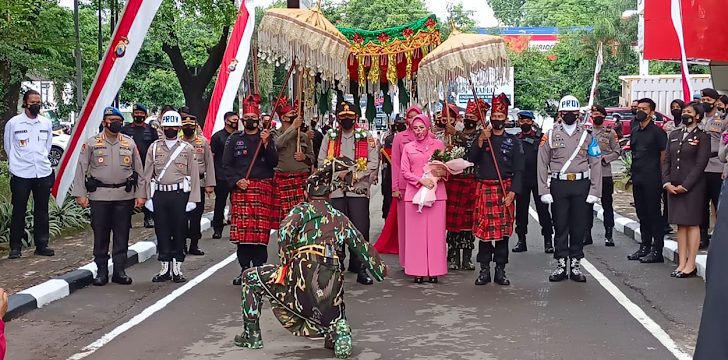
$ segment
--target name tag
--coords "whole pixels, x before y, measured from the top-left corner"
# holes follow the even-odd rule
[[[14,132],[15,134],[28,133],[28,130],[18,130]]]
[[[532,138],[524,138],[523,141],[530,144],[534,144],[535,142],[536,141]]]

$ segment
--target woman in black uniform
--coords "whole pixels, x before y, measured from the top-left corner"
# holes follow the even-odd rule
[[[696,258],[700,241],[700,225],[702,220],[703,204],[706,189],[706,185],[703,173],[711,154],[710,149],[710,136],[697,127],[704,115],[703,109],[699,103],[691,102],[683,108],[681,118],[684,128],[671,132],[668,139],[663,165],[663,187],[668,191],[668,222],[678,226],[678,249],[679,257],[678,268],[670,275],[679,278],[694,277],[697,273]]]

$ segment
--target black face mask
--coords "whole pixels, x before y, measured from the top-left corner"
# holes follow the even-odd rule
[[[354,126],[354,120],[352,119],[341,119],[341,127],[346,130],[349,130],[353,128]]]
[[[145,117],[143,116],[136,116],[133,118],[135,123],[143,123],[145,119]]]
[[[244,125],[247,130],[253,130],[258,128],[258,120],[254,119],[249,119],[245,121],[245,125]]]
[[[491,124],[493,129],[496,130],[502,130],[505,126],[505,121],[501,120],[491,120]]]
[[[314,129],[315,131],[317,124],[317,122],[312,121],[311,124],[311,129]]]
[[[632,108],[631,111],[632,115],[636,115],[637,114],[637,110],[636,108]]]
[[[573,113],[565,113],[562,117],[563,122],[568,125],[571,125],[575,123],[577,119],[577,115]]]
[[[164,130],[164,133],[167,139],[172,139],[176,138],[178,134],[178,130],[173,128],[168,128]]]
[[[114,134],[118,134],[120,131],[122,127],[122,123],[120,122],[113,122],[109,124],[108,124],[107,128],[110,132]]]
[[[644,121],[646,120],[648,115],[647,114],[645,111],[639,110],[638,110],[635,115],[635,119],[640,122]]]
[[[225,123],[228,124],[226,125],[233,129],[237,129],[238,127],[238,122],[236,121],[234,122],[229,122]]]
[[[531,131],[533,125],[524,123],[525,124],[520,125],[520,128],[523,133],[527,133]]]
[[[396,131],[399,132],[405,131],[407,128],[406,124],[401,124],[401,123],[396,125]]]
[[[681,118],[682,122],[686,124],[687,125],[691,125],[694,121],[694,119],[692,115],[686,114],[682,114]]]
[[[682,120],[681,118],[682,110],[680,109],[674,109],[670,111],[673,117],[675,125],[679,125],[680,124]]]
[[[708,113],[712,111],[714,107],[714,105],[713,103],[709,103],[705,102],[707,103],[702,103],[703,108],[705,113]]]
[[[597,117],[592,117],[594,125],[600,126],[604,123],[605,117],[601,116],[595,116]]]
[[[719,107],[717,108],[718,112],[725,113],[725,107]]]
[[[475,129],[477,126],[477,121],[466,119],[464,121],[464,125],[465,129]]]
[[[36,116],[39,114],[41,107],[41,105],[39,104],[28,105],[28,109],[32,116]]]
[[[438,121],[435,123],[436,127],[441,128],[445,128],[446,126],[446,124]]]
[[[184,135],[188,137],[192,136],[194,134],[195,130],[194,128],[183,128],[182,130]]]

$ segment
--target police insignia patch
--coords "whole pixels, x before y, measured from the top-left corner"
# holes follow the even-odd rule
[[[184,169],[184,164],[180,164],[178,165],[179,169]]]
[[[544,144],[548,141],[548,136],[545,134],[544,134],[541,139],[540,144],[541,147],[545,145]]]
[[[125,164],[129,164],[130,162],[130,156],[129,158],[128,156],[123,159],[123,160]]]
[[[98,163],[100,164],[104,163],[104,159],[103,157],[99,157],[98,159]]]
[[[197,151],[197,153],[203,153],[203,149],[201,148],[199,148],[195,151]]]
[[[87,144],[84,143],[82,146],[81,151],[82,153],[85,152]]]

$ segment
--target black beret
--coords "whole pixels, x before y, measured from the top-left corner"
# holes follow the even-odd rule
[[[605,115],[607,115],[606,109],[601,105],[593,105],[591,111],[595,112],[599,112]]]
[[[701,97],[708,97],[713,99],[718,100],[720,96],[716,90],[711,88],[707,88],[702,90],[701,91]]]

